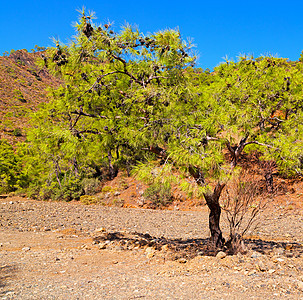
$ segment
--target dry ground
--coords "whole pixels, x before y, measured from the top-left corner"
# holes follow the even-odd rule
[[[270,297],[277,299],[303,299],[303,210],[299,209],[286,210],[282,209],[269,210],[261,228],[245,240],[250,250],[246,255],[228,256],[222,259],[207,255],[206,248],[209,235],[207,221],[208,210],[203,206],[199,211],[178,211],[118,208],[95,205],[86,206],[76,202],[71,203],[57,202],[40,202],[23,198],[14,197],[0,200],[0,294],[3,299],[242,299],[246,298],[263,299]],[[227,234],[226,223],[222,229]]]

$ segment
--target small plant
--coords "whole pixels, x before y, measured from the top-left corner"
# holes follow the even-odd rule
[[[221,207],[225,213],[226,220],[229,227],[229,239],[226,244],[229,251],[234,254],[238,252],[242,253],[246,251],[243,240],[243,235],[249,231],[255,223],[257,219],[264,209],[267,203],[266,198],[260,195],[257,181],[248,177],[244,174],[241,174],[230,181],[225,190],[224,196]]]
[[[85,195],[92,195],[96,193],[100,185],[100,181],[96,178],[84,178],[82,181],[82,187],[84,191]]]
[[[112,205],[119,207],[123,207],[125,201],[124,200],[120,198],[115,198],[117,199],[113,199],[112,203],[114,204]]]
[[[96,197],[89,195],[82,195],[84,196],[80,196],[80,202],[86,205],[95,204],[99,203],[98,202],[98,199]]]
[[[14,92],[15,98],[22,102],[22,103],[26,103],[27,102],[22,93],[20,90],[15,89],[13,92]]]
[[[108,193],[111,192],[109,193],[116,191],[110,186],[104,186],[102,189],[102,193]]]
[[[143,194],[144,198],[150,201],[156,206],[164,206],[168,204],[168,203],[172,201],[172,197],[171,186],[169,183],[165,184],[154,183],[148,187],[144,192]]]
[[[17,137],[18,137],[22,136],[22,132],[21,128],[18,127],[13,130],[13,135]]]

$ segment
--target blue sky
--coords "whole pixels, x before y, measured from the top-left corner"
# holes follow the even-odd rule
[[[94,22],[103,24],[109,21],[114,22],[116,30],[127,22],[138,26],[140,31],[144,33],[153,32],[169,28],[179,28],[184,39],[189,38],[193,39],[198,55],[198,66],[204,69],[208,68],[212,69],[221,62],[223,62],[226,56],[235,60],[241,54],[252,54],[256,57],[269,54],[294,60],[298,59],[303,47],[303,1],[270,1],[217,1],[213,0],[203,1],[157,1],[121,1],[117,0],[97,1],[23,1],[2,1],[0,16],[0,55],[5,51],[21,49],[25,48],[29,50],[36,46],[53,46],[51,38],[55,37],[66,43],[75,33],[72,23],[77,20],[79,15],[76,10],[84,7],[95,12],[98,19]]]

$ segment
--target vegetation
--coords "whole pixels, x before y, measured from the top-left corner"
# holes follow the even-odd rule
[[[238,171],[240,158],[247,153],[259,153],[262,160],[277,167],[279,174],[283,176],[302,176],[303,166],[303,116],[302,97],[303,67],[302,62],[289,62],[285,59],[270,57],[241,57],[238,62],[229,61],[220,65],[212,72],[194,68],[195,58],[191,44],[182,40],[179,30],[168,30],[146,35],[140,33],[138,29],[127,25],[118,32],[114,31],[111,24],[95,25],[92,21],[95,15],[83,12],[76,26],[78,33],[73,42],[67,46],[56,42],[56,47],[47,49],[41,57],[40,65],[46,67],[64,82],[60,87],[49,91],[50,102],[42,106],[32,119],[32,128],[27,134],[27,147],[24,156],[26,174],[30,179],[28,189],[31,195],[42,199],[49,198],[70,200],[80,198],[90,202],[92,198],[82,196],[93,194],[100,181],[114,178],[119,170],[131,171],[150,185],[143,195],[158,205],[170,202],[172,185],[188,191],[195,189],[205,200],[210,210],[209,223],[213,245],[218,248],[222,248],[225,242],[219,225],[221,212],[220,197],[228,182]],[[273,168],[268,168],[265,177],[270,192],[273,182]],[[12,187],[16,187],[15,183],[6,184]]]

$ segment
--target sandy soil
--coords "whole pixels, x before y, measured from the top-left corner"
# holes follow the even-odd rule
[[[269,297],[277,299],[303,299],[303,210],[299,209],[285,210],[281,209],[269,210],[261,228],[247,236],[245,242],[249,250],[246,255],[239,254],[222,258],[210,256],[207,249],[208,227],[208,211],[204,206],[198,211],[180,211],[132,209],[91,205],[87,206],[76,202],[71,203],[57,202],[40,202],[23,198],[14,197],[0,200],[0,298],[5,299],[245,299],[264,299]],[[227,225],[222,223],[223,231],[227,236]]]

